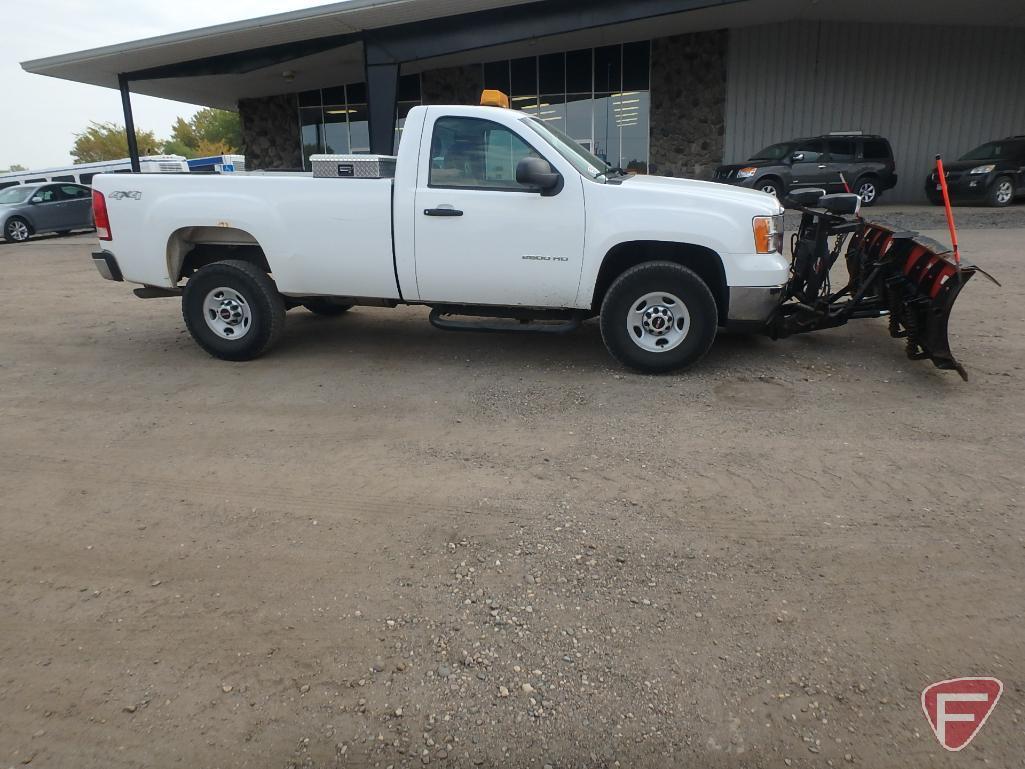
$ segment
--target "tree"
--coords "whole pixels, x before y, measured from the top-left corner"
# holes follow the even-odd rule
[[[83,132],[75,134],[75,142],[70,153],[76,163],[83,163],[123,159],[129,156],[127,137],[124,127],[111,122],[91,122]],[[140,155],[155,154],[159,153],[161,145],[152,131],[135,130]]]
[[[19,164],[12,164],[9,168],[5,169],[0,169],[0,173],[19,172],[28,170],[26,167]]]
[[[178,154],[189,158],[239,153],[242,146],[242,137],[240,121],[238,113],[207,108],[197,111],[189,121],[179,117],[172,128],[171,138],[163,144],[163,151],[168,154]]]

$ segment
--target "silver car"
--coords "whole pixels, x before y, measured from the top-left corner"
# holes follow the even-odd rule
[[[12,243],[20,243],[28,240],[32,235],[53,232],[64,234],[77,229],[91,229],[93,225],[90,188],[79,184],[60,182],[21,185],[0,190],[0,223],[5,241]]]

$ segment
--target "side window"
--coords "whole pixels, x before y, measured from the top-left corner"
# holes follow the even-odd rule
[[[86,185],[90,185],[96,173],[85,173],[80,175],[80,183]]]
[[[84,188],[77,185],[70,184],[60,185],[60,191],[64,199],[71,200],[81,199],[89,196],[89,192]]]
[[[890,154],[887,144],[885,142],[877,140],[865,140],[863,147],[863,159],[869,161],[884,161],[889,160]]]
[[[817,162],[821,159],[823,150],[823,143],[820,141],[805,141],[803,142],[796,142],[791,149],[791,157],[795,154],[799,153],[804,155],[803,162]]]
[[[33,195],[33,199],[39,198],[40,202],[47,203],[55,201],[57,198],[57,192],[56,188],[52,186],[44,187],[36,191]]]
[[[491,121],[476,118],[446,117],[435,122],[432,140],[429,187],[446,187],[509,190],[525,190],[530,189],[517,183],[515,177],[517,164],[526,157],[540,157],[524,140],[507,128]]]
[[[852,162],[855,158],[855,143],[851,140],[834,140],[828,141],[829,153],[831,162]]]

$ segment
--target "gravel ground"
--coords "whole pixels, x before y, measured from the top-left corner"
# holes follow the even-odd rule
[[[921,231],[930,230],[943,230],[945,235],[944,242],[949,242],[945,212],[942,207],[922,206],[908,206],[881,204],[864,210],[864,216],[869,220],[882,222],[900,229]],[[966,230],[1019,229],[1025,228],[1025,204],[1017,204],[1003,209],[995,209],[982,206],[959,206],[954,209],[955,220],[959,231]],[[799,214],[787,213],[787,228],[795,231],[800,219]]]
[[[89,261],[91,237],[48,238],[20,247],[1,245],[0,366],[0,766],[149,767],[758,767],[1021,767],[1025,671],[1025,555],[1024,228],[965,227],[963,249],[1005,283],[970,283],[954,315],[953,343],[973,381],[907,360],[880,320],[783,342],[724,334],[702,367],[686,375],[650,378],[624,372],[608,359],[594,323],[565,339],[445,334],[429,327],[424,309],[360,310],[331,321],[293,310],[280,348],[251,365],[209,359],[187,338],[176,300],[136,300],[126,286],[100,281]],[[977,740],[962,754],[946,754],[932,737],[918,701],[924,685],[958,675],[997,675],[1006,685],[1003,699]]]

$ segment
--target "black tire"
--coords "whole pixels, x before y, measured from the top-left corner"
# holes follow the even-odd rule
[[[28,241],[33,233],[31,226],[25,219],[17,216],[13,216],[5,223],[3,235],[6,242],[11,243],[22,243]]]
[[[335,303],[331,300],[327,298],[317,298],[308,300],[301,305],[313,314],[325,317],[334,317],[342,315],[352,309],[353,305]]]
[[[265,272],[247,261],[227,260],[214,263],[202,268],[191,277],[185,287],[183,298],[183,316],[187,327],[194,340],[211,355],[222,360],[235,361],[253,360],[268,351],[280,337],[285,323],[285,305],[272,280]],[[204,306],[208,297],[215,297],[213,292],[224,287],[237,294],[249,315],[249,324],[238,339],[225,338],[216,332],[207,321],[207,310]]]
[[[696,364],[707,354],[716,336],[718,325],[718,311],[715,299],[708,285],[692,270],[672,262],[647,262],[629,269],[616,279],[606,294],[601,308],[600,323],[603,340],[612,356],[621,363],[640,372],[653,374],[684,370]],[[662,327],[663,337],[646,331],[639,325],[630,326],[632,315],[635,320],[646,307],[646,313],[655,313],[654,317],[643,316],[641,323],[655,322],[668,311],[670,318],[669,325],[677,331],[684,331],[682,339],[667,351],[658,351],[650,348],[659,346],[659,339],[670,340],[674,332]],[[671,299],[680,301],[691,323],[682,329],[678,326],[686,317]],[[648,294],[663,294],[657,303],[642,302]]]
[[[781,199],[783,194],[783,189],[780,182],[771,178],[766,178],[758,181],[754,186],[754,189],[774,195],[777,199]]]
[[[991,185],[987,192],[986,203],[992,207],[1005,207],[1010,205],[1014,200],[1014,182],[1012,178],[1007,176],[999,176]]]
[[[927,190],[926,195],[930,203],[934,206],[940,206],[944,205],[942,194],[937,191],[933,190]]]
[[[879,180],[874,177],[865,176],[858,180],[852,188],[852,191],[861,197],[863,207],[869,207],[873,206],[878,202],[881,191],[879,185]]]

